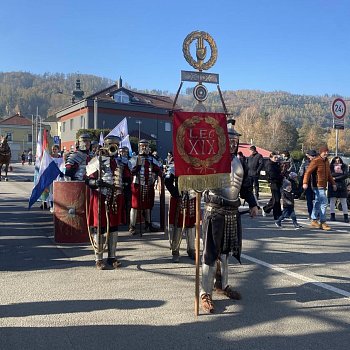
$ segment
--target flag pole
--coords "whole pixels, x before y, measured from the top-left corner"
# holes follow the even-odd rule
[[[198,317],[199,313],[199,269],[200,247],[200,224],[201,214],[200,216],[201,210],[201,192],[197,192],[196,195],[196,227],[195,246],[196,250],[195,259],[196,270],[195,283],[195,316]]]

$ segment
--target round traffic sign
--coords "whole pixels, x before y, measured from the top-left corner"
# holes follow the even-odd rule
[[[340,98],[338,98],[334,100],[332,104],[332,112],[334,116],[338,119],[343,119],[346,113],[346,105],[344,100]]]

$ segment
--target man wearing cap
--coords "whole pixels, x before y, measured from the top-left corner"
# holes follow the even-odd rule
[[[230,253],[240,262],[242,242],[242,232],[240,216],[238,209],[240,205],[240,193],[242,186],[244,174],[244,170],[237,154],[240,133],[235,132],[232,123],[228,129],[228,133],[230,145],[230,152],[232,157],[231,164],[230,183],[224,188],[208,190],[204,192],[203,197],[205,204],[202,229],[203,239],[202,274],[201,292],[200,292],[203,311],[210,313],[214,313],[214,305],[212,299],[212,293],[214,286],[214,280],[216,276],[216,262],[220,268],[221,282],[216,284],[216,292],[224,295],[229,298],[237,300],[241,298],[240,293],[234,290],[228,283],[228,257]],[[258,211],[257,204],[250,185],[243,197],[249,205],[250,209],[250,216],[255,217]]]
[[[260,172],[262,169],[264,164],[262,155],[257,152],[256,147],[257,146],[252,145],[249,149],[251,153],[249,157],[247,159],[248,172],[248,176],[251,182],[254,187],[256,199],[259,199],[259,180]]]
[[[118,227],[122,222],[122,218],[124,213],[123,202],[118,199],[122,193],[122,168],[116,160],[115,155],[119,148],[120,138],[113,135],[105,137],[103,148],[98,151],[102,154],[93,158],[88,165],[88,172],[89,176],[85,181],[91,190],[88,220],[88,225],[93,229],[93,237],[92,241],[95,254],[96,269],[103,270],[117,268],[122,264],[116,258],[116,251],[118,236]],[[103,260],[104,244],[107,246],[108,256],[106,262]]]
[[[133,156],[130,160],[131,166],[132,166],[131,171],[133,178],[131,186],[132,197],[131,201],[130,220],[129,232],[133,236],[136,232],[136,227],[137,213],[143,212],[145,220],[145,229],[151,231],[155,231],[151,222],[151,210],[154,205],[154,199],[155,195],[154,184],[159,175],[161,177],[161,169],[160,165],[156,159],[150,155],[150,149],[148,140],[143,139],[139,141],[139,153],[137,156]]]
[[[314,150],[308,150],[306,153],[298,172],[299,180],[302,188],[304,175],[312,160],[317,156],[317,152]],[[308,188],[304,191],[307,204],[307,208],[308,212],[309,220],[311,220],[311,218],[313,207],[314,194],[311,186],[311,182],[312,174],[311,176],[308,183]]]
[[[326,210],[328,203],[328,199],[326,193],[328,183],[332,185],[335,192],[337,188],[336,184],[331,174],[329,161],[328,160],[328,155],[329,151],[327,146],[322,146],[319,150],[319,156],[315,157],[311,162],[305,173],[303,180],[303,189],[306,190],[309,186],[309,180],[311,177],[311,184],[315,197],[314,204],[311,216],[311,227],[318,228],[325,230],[330,230],[331,228],[326,222]]]

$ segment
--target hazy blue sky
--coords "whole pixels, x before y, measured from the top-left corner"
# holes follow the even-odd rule
[[[15,1],[1,1],[0,16],[0,71],[26,71],[34,73],[87,73],[117,80],[121,76],[125,82],[138,89],[158,89],[176,92],[180,82],[180,70],[192,70],[182,55],[182,43],[187,34],[195,30],[207,31],[214,39],[218,47],[218,61],[210,71],[220,74],[220,86],[222,90],[255,89],[266,91],[281,90],[294,93],[317,95],[338,94],[345,97],[350,95],[350,0],[211,0],[181,0],[169,1],[151,0],[147,1],[135,0],[96,1],[90,0],[19,0]],[[187,83],[183,89],[194,84]]]

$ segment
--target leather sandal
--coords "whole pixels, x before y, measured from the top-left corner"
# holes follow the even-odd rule
[[[201,295],[202,308],[204,312],[209,313],[214,313],[214,305],[210,294],[206,294],[206,293]]]
[[[121,267],[121,265],[122,265],[120,261],[119,261],[115,258],[108,258],[107,261],[108,265],[109,265],[115,269]]]
[[[235,300],[240,300],[242,298],[240,293],[239,292],[234,290],[231,286],[228,285],[224,290],[218,291],[218,290],[216,291],[220,292],[229,298]]]

